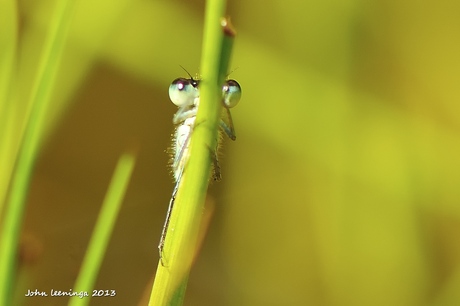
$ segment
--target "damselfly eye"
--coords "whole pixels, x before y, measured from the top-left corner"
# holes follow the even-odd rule
[[[169,95],[171,100],[175,105],[179,107],[189,105],[193,105],[195,98],[197,98],[199,93],[197,88],[198,82],[192,79],[179,78],[174,80],[171,84],[169,88]]]
[[[225,82],[223,88],[223,101],[224,105],[228,108],[231,108],[237,105],[241,97],[241,88],[238,82],[234,80],[230,79]]]

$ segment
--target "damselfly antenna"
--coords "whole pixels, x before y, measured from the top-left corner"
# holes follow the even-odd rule
[[[197,81],[195,80],[194,80],[190,73],[181,65],[179,65],[188,75],[192,81]]]
[[[231,74],[239,68],[240,67],[236,67],[236,68],[229,72],[226,77],[228,78]]]

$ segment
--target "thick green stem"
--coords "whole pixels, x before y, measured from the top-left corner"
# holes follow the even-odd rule
[[[158,265],[157,272],[150,299],[149,306],[168,305],[182,305],[189,273],[196,251],[197,239],[213,161],[213,151],[217,144],[218,128],[221,111],[222,86],[224,82],[231,53],[231,41],[226,38],[228,30],[227,25],[222,25],[226,4],[225,0],[207,0],[206,7],[202,56],[201,63],[200,102],[193,133],[191,137],[190,154],[182,176],[169,224],[163,251],[163,258]]]

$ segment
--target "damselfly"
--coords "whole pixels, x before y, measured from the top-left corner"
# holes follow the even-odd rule
[[[189,154],[190,141],[194,126],[197,112],[200,100],[199,87],[200,80],[196,80],[189,75],[190,78],[178,78],[173,81],[169,88],[169,95],[172,102],[179,108],[173,118],[173,123],[176,127],[173,137],[173,153],[172,168],[175,184],[170,201],[158,248],[159,247],[160,259],[162,259],[164,245],[171,214],[176,196]],[[230,79],[224,82],[222,89],[222,103],[223,105],[221,117],[219,123],[220,128],[230,139],[235,140],[236,138],[231,115],[229,109],[237,105],[241,97],[241,88],[237,81]],[[221,176],[217,155],[217,147],[213,149],[213,163],[214,167],[213,176],[214,180],[220,180]],[[218,144],[220,137],[218,137]]]

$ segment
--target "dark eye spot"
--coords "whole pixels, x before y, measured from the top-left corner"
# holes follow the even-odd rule
[[[180,91],[184,90],[187,86],[191,83],[189,79],[182,78],[178,78],[173,81],[171,85],[174,86]]]
[[[240,86],[238,82],[232,79],[226,81],[223,87],[223,92],[227,93],[228,92],[229,92],[232,87],[237,89],[237,91],[240,90]]]

